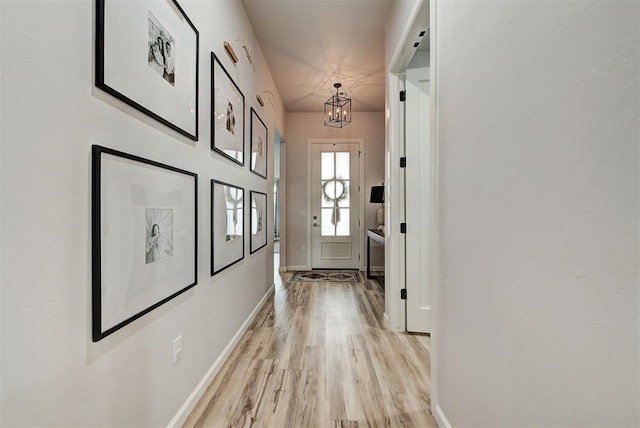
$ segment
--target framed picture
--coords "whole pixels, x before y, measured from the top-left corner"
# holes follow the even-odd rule
[[[98,341],[196,285],[197,277],[197,174],[104,147],[93,145],[92,150],[92,294],[93,342]]]
[[[250,139],[251,143],[251,152],[250,171],[266,179],[267,177],[267,159],[268,131],[266,126],[252,106],[251,108],[251,116],[250,123],[251,135]]]
[[[211,180],[211,276],[231,266],[244,258],[244,189],[230,184],[215,180]]]
[[[251,209],[250,219],[251,225],[250,248],[250,253],[252,254],[267,245],[267,196],[265,193],[254,191],[250,191]]]
[[[212,131],[211,136],[212,140],[211,145],[212,149],[236,163],[244,166],[244,141],[245,127],[244,123],[245,111],[245,102],[244,95],[214,53],[212,51],[211,56],[212,75],[211,94],[211,123]]]
[[[95,86],[192,140],[198,141],[198,65],[199,33],[176,0],[140,0],[132,1],[96,0],[96,47]]]

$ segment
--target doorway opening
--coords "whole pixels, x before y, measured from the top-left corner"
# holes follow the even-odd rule
[[[280,273],[286,270],[286,209],[281,209],[286,206],[286,146],[285,141],[278,129],[274,129],[274,159],[273,202],[273,220],[274,260],[274,277],[278,277]]]

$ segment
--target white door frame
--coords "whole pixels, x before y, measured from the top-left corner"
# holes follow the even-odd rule
[[[437,36],[437,8],[439,0],[414,0],[409,19],[398,46],[392,47],[393,53],[387,67],[387,105],[390,110],[387,129],[386,183],[391,184],[393,189],[398,188],[396,183],[401,177],[394,166],[398,163],[399,139],[399,127],[403,126],[396,111],[395,97],[397,96],[397,90],[402,89],[401,77],[408,63],[409,51],[415,34],[417,18],[426,11],[429,15],[431,104],[431,127],[430,136],[434,149],[435,178],[433,182],[434,217],[430,225],[432,241],[430,247],[433,251],[433,275],[436,279],[433,288],[433,309],[431,343],[431,406],[432,412],[439,426],[451,427],[439,405],[438,394],[438,314],[441,303],[439,294],[442,286],[439,280],[440,247],[439,242],[439,202],[440,196],[439,189],[440,145],[438,127],[438,114],[437,71],[438,67]],[[389,328],[397,331],[396,326],[400,324],[405,328],[404,311],[398,309],[398,297],[400,285],[396,282],[404,271],[404,267],[386,258],[386,262],[391,261],[391,266],[387,263],[386,270],[392,270],[387,287],[392,288],[385,293],[385,320]],[[400,207],[387,206],[385,214],[399,222]],[[399,241],[396,233],[392,240]],[[392,302],[386,302],[390,297]]]
[[[312,199],[312,164],[313,152],[312,148],[313,144],[324,144],[357,143],[359,155],[358,161],[359,190],[357,198],[359,210],[358,223],[358,252],[359,256],[358,270],[364,271],[364,259],[363,254],[364,242],[364,201],[362,188],[364,181],[364,154],[363,150],[364,142],[364,138],[332,139],[322,138],[324,139],[307,139],[307,223],[306,227],[307,233],[307,269],[310,270],[312,266],[312,222],[311,218],[312,214]]]
[[[405,286],[405,235],[400,232],[400,223],[405,221],[405,199],[404,180],[405,170],[399,166],[399,158],[405,155],[404,140],[404,105],[399,100],[399,92],[404,89],[404,78],[403,74],[387,73],[388,106],[389,114],[387,125],[387,141],[385,159],[385,303],[384,323],[387,329],[398,332],[405,331],[405,312],[406,306],[401,298],[401,289]]]

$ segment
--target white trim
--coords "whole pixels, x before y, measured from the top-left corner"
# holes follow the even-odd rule
[[[405,303],[400,297],[401,290],[405,283],[405,234],[400,233],[400,223],[405,221],[405,191],[404,186],[405,170],[399,166],[399,158],[405,154],[404,145],[404,108],[399,99],[399,93],[404,87],[404,77],[391,73],[387,73],[387,106],[388,110],[385,179],[385,212],[385,310],[388,315],[388,329],[395,332],[405,332]]]
[[[220,370],[243,335],[247,330],[260,310],[272,294],[275,288],[275,283],[270,288],[260,301],[222,352],[209,369],[193,391],[168,424],[167,427],[181,427],[185,422],[194,409],[206,390]]]
[[[307,230],[307,264],[309,268],[305,270],[311,270],[312,262],[312,234],[310,216],[312,215],[311,211],[312,161],[313,154],[312,144],[330,144],[357,143],[360,156],[358,157],[359,181],[360,189],[363,189],[364,183],[364,138],[311,138],[307,140],[307,222],[306,228]],[[365,268],[364,253],[364,191],[360,190],[358,195],[359,216],[358,239],[358,253],[360,257],[358,264],[358,268],[361,272]]]
[[[444,428],[452,428],[452,426],[449,422],[441,407],[437,405],[434,412],[432,412],[435,419],[438,424],[439,427]],[[432,409],[434,408],[432,405]]]
[[[287,267],[285,266],[280,266],[278,270],[281,273],[287,272]]]
[[[440,208],[440,186],[439,182],[440,172],[440,145],[438,128],[437,67],[438,69],[437,34],[437,0],[429,0],[430,38],[430,58],[431,104],[430,108],[431,124],[431,133],[430,138],[434,147],[433,154],[434,158],[432,162],[434,166],[432,187],[433,193],[432,201],[435,205],[431,211],[433,215],[432,232],[431,253],[433,257],[432,264],[433,269],[432,276],[433,282],[431,290],[432,294],[431,347],[430,357],[431,369],[431,407],[441,414],[443,423],[439,422],[440,426],[451,426],[439,405],[438,386],[438,347],[439,341],[438,318],[441,302],[439,298],[439,290],[442,285],[440,278],[440,245],[439,241],[440,227],[440,220],[439,216]]]
[[[380,271],[380,272],[384,271],[385,268],[384,265],[376,266],[372,265],[371,267],[370,265],[370,270],[373,271]],[[366,265],[365,268],[364,267],[363,272],[366,268]]]
[[[286,271],[309,271],[311,270],[310,266],[300,265],[292,265],[286,267]]]
[[[429,4],[430,0],[416,0],[412,6],[408,16],[409,20],[399,40],[399,44],[396,47],[390,59],[388,71],[392,73],[403,73],[417,49],[413,44],[406,46],[408,40],[411,34],[416,34],[418,29],[422,30],[423,28],[416,24],[420,18],[420,12],[425,13],[423,6],[425,3]],[[428,9],[427,9],[426,13],[430,13]]]

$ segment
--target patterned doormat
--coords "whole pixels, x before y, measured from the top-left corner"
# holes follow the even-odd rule
[[[363,275],[358,271],[321,271],[315,270],[313,271],[298,271],[294,272],[287,282],[353,282],[364,283]]]

